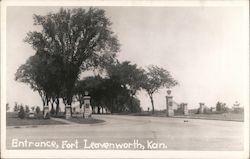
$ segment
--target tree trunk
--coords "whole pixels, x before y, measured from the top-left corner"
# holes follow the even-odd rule
[[[56,100],[56,116],[58,116],[59,110],[59,102],[60,104],[59,99],[58,97]]]
[[[42,114],[44,114],[45,101],[43,99],[43,107]]]
[[[81,110],[82,109],[83,103],[82,99],[79,100],[80,106]]]
[[[72,118],[73,111],[72,110],[72,106],[70,104],[70,108],[71,116]]]
[[[50,100],[47,96],[46,98],[46,106],[49,106],[49,102]]]
[[[45,97],[41,97],[42,99],[43,104],[43,108],[42,112],[44,113],[41,114],[44,114],[45,104],[46,106],[46,98]]]
[[[70,92],[67,96],[67,106],[71,107],[70,108],[70,115],[72,118],[72,93],[70,93],[73,91],[70,91]]]
[[[154,114],[154,106],[153,95],[151,94],[150,96],[149,94],[152,106],[152,114]]]
[[[55,113],[54,104],[55,100],[53,99],[51,99],[51,111],[50,111],[53,116]]]
[[[45,96],[42,91],[37,90],[39,91],[38,92],[42,100],[43,105],[42,114],[44,114],[44,109],[46,100]]]
[[[134,112],[133,109],[133,94],[130,98],[130,106],[131,104],[130,108],[130,112],[133,113]]]
[[[96,107],[98,108],[98,112],[96,113],[100,114],[100,106]]]
[[[48,101],[46,97],[45,96],[43,103],[43,110],[44,112],[44,107],[47,106],[48,106]]]
[[[65,106],[64,110],[64,114],[66,114],[66,109],[67,103],[65,98],[63,98],[63,102]]]

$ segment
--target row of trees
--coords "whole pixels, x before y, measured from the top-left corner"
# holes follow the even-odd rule
[[[169,72],[156,66],[151,66],[146,70],[138,68],[136,64],[132,64],[128,61],[120,62],[116,59],[116,55],[120,47],[118,40],[111,28],[111,21],[106,17],[104,9],[90,8],[87,10],[81,8],[69,10],[61,8],[58,13],[50,13],[44,16],[34,15],[34,25],[41,26],[41,30],[28,33],[25,42],[29,43],[35,51],[35,55],[31,56],[26,63],[19,67],[15,75],[15,80],[29,84],[31,88],[39,93],[44,107],[50,104],[53,110],[56,105],[56,115],[59,110],[59,99],[62,99],[64,104],[71,107],[73,99],[76,98],[82,106],[83,102],[82,99],[84,91],[88,90],[92,97],[94,104],[99,105],[104,105],[109,108],[112,112],[119,112],[127,109],[132,112],[139,110],[139,101],[136,97],[136,92],[142,88],[146,90],[151,100],[153,112],[154,110],[153,94],[161,87],[171,87],[176,85],[177,83],[171,76]],[[79,81],[81,73],[88,70],[94,70],[98,72],[97,76],[89,77]]]

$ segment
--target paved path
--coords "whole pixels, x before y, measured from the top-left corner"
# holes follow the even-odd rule
[[[151,117],[146,117],[114,115],[93,115],[94,118],[105,120],[106,122],[99,124],[79,124],[57,125],[56,126],[50,125],[46,127],[28,128],[7,128],[7,146],[11,149],[11,142],[13,138],[24,140],[23,139],[44,141],[49,140],[54,140],[58,141],[65,140],[73,141],[77,138],[82,144],[84,139],[86,139],[90,142],[113,142],[117,143],[132,142],[138,140],[143,143],[151,140],[158,143],[164,143],[168,146],[168,150],[228,150],[243,150],[243,128],[244,122],[220,121],[214,120],[210,120],[188,119],[188,123],[183,121],[187,119],[175,118]]]

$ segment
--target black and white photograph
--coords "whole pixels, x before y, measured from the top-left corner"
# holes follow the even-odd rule
[[[1,158],[219,158],[234,158],[245,159],[249,158],[249,4],[248,0],[232,1],[174,1],[122,1],[118,2],[104,1],[50,1],[19,2],[10,0],[1,2]]]

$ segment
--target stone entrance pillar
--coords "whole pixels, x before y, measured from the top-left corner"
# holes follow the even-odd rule
[[[183,103],[183,113],[184,115],[188,115],[189,114],[188,111],[187,103]]]
[[[44,118],[49,118],[49,106],[44,106]]]
[[[204,111],[205,103],[199,103],[200,105],[199,112],[200,114],[204,113]]]
[[[166,108],[167,106],[166,110],[167,112],[166,113],[168,117],[174,116],[173,103],[173,96],[169,95],[171,94],[171,90],[168,90],[167,93],[168,95],[166,97]]]
[[[83,108],[84,110],[83,113],[84,111],[83,116],[84,118],[88,118],[91,117],[92,113],[90,102],[91,97],[89,96],[87,91],[86,90],[85,95],[83,98],[84,102],[84,107]]]
[[[71,117],[71,109],[70,105],[66,105],[66,110],[65,115],[66,119],[72,118]]]

